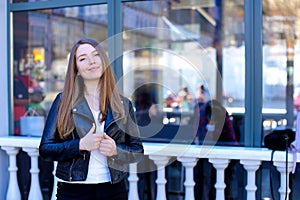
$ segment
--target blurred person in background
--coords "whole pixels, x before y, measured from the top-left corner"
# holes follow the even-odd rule
[[[198,100],[198,104],[194,110],[195,120],[194,122],[195,126],[195,144],[200,145],[204,144],[209,145],[237,145],[238,143],[235,134],[235,132],[228,113],[224,107],[216,100],[210,100],[206,101],[207,92],[204,87],[199,86],[200,91],[202,95]],[[215,200],[215,190],[214,186],[216,179],[216,171],[211,163],[206,159],[199,159],[194,169],[195,189],[194,187],[195,197],[196,200]],[[225,177],[225,181],[228,185],[237,184],[235,175],[236,167],[236,163],[232,162],[228,168],[227,173]]]

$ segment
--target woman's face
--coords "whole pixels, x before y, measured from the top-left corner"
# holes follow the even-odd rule
[[[98,80],[102,76],[103,70],[102,62],[99,54],[95,48],[92,45],[88,44],[83,44],[78,47],[78,48],[76,52],[76,62],[78,73],[85,80]]]

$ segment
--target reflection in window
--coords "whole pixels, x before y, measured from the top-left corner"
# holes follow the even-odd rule
[[[144,86],[155,83],[159,86],[155,92],[151,91],[151,95],[155,94],[156,99],[155,103],[159,119],[163,124],[172,125],[180,124],[188,126],[186,130],[193,131],[195,107],[197,107],[199,96],[199,86],[204,85],[207,90],[207,100],[216,99],[222,103],[233,115],[235,111],[242,113],[244,105],[245,72],[244,21],[244,1],[208,1],[196,2],[192,1],[144,1],[123,3],[123,54],[124,88],[124,95],[136,99],[135,91]],[[240,127],[235,128],[240,136]],[[152,118],[155,123],[158,119]]]
[[[277,125],[272,128],[276,128],[279,126],[283,126],[294,127],[294,116],[299,107],[299,87],[300,83],[299,70],[300,70],[298,62],[299,62],[299,46],[297,40],[299,37],[299,1],[295,0],[292,0],[285,3],[269,0],[264,0],[263,3],[263,78],[263,109],[271,111],[281,114],[281,118],[284,119],[285,123],[276,123]],[[279,122],[278,119],[274,119],[274,120]]]
[[[14,135],[20,135],[20,117],[24,115],[29,110],[42,111],[45,117],[56,93],[61,91],[64,83],[64,79],[66,71],[68,54],[72,46],[79,38],[86,37],[92,38],[100,42],[107,38],[107,5],[96,5],[90,6],[64,8],[49,10],[43,10],[23,12],[17,12],[13,13],[13,56],[14,78]],[[36,112],[40,115],[42,112]]]

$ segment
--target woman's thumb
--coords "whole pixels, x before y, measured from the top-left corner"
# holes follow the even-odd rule
[[[110,138],[104,131],[103,136],[104,134],[104,139],[109,139]]]
[[[95,129],[95,123],[93,123],[91,128],[89,132],[90,133],[94,133]]]

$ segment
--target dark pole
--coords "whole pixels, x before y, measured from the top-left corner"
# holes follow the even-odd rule
[[[223,61],[222,57],[223,39],[223,29],[222,31],[223,23],[223,1],[221,0],[217,0],[216,3],[216,7],[218,15],[217,19],[214,20],[216,20],[216,24],[214,36],[214,44],[213,44],[216,50],[216,63],[218,72],[216,72],[220,74],[220,77],[217,76],[216,85],[216,99],[223,104],[223,85],[222,81],[223,71]]]
[[[287,76],[286,95],[286,104],[287,116],[286,114],[287,122],[287,127],[293,128],[294,124],[294,107],[293,100],[294,86],[294,82],[293,78],[294,74],[294,30],[292,26],[292,23],[288,23],[286,26],[287,26],[286,35],[286,46],[287,66]]]

